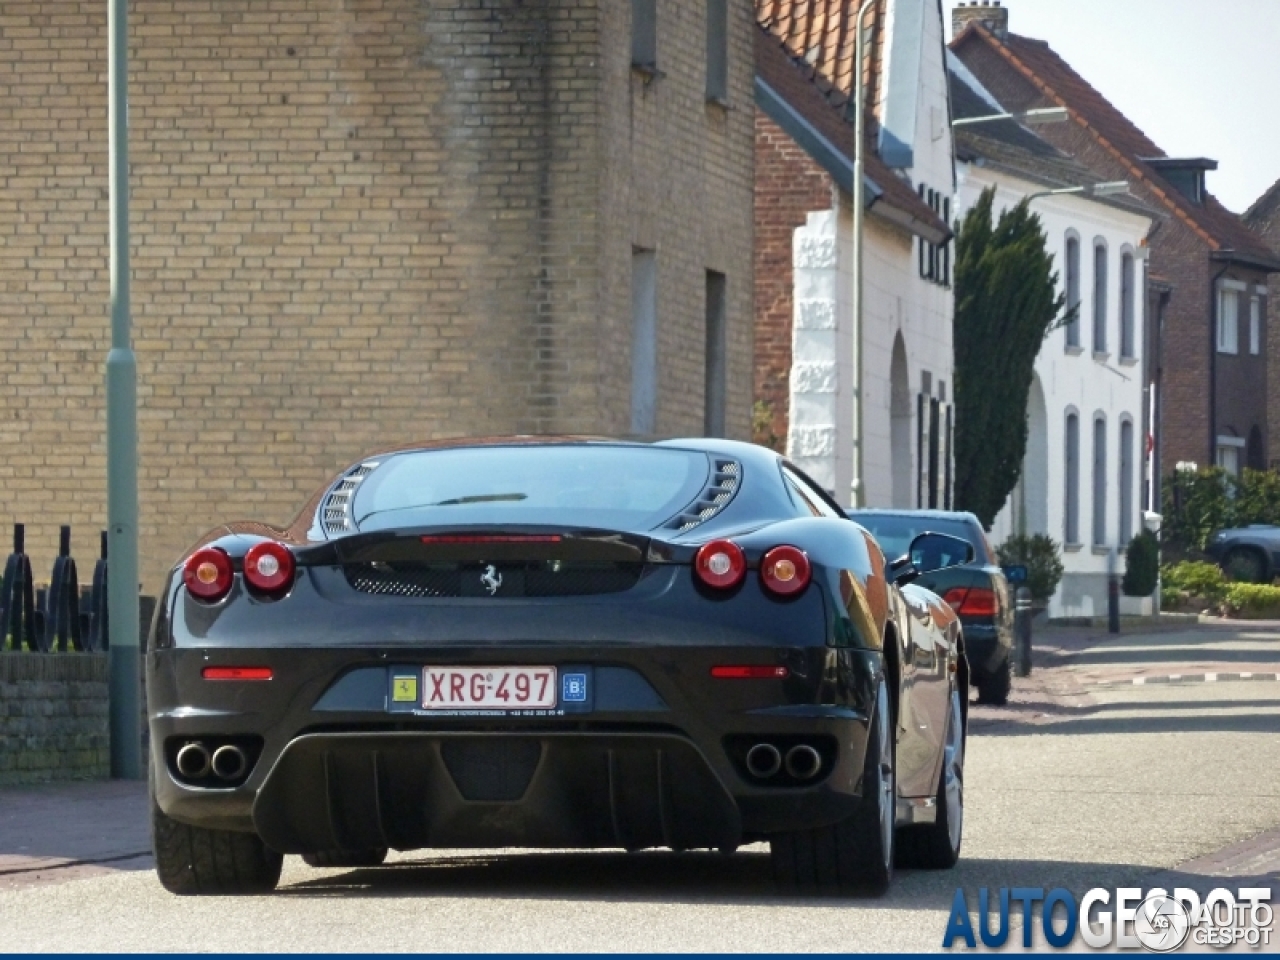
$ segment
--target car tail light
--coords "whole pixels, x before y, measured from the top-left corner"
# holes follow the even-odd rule
[[[942,597],[958,615],[977,617],[993,617],[996,613],[996,596],[994,590],[978,587],[968,588],[958,587],[948,590]]]
[[[712,678],[727,679],[751,679],[784,678],[790,674],[787,666],[752,665],[722,665],[711,667],[711,674]]]
[[[199,550],[190,556],[184,565],[184,582],[189,592],[194,596],[207,602],[216,602],[224,598],[230,590],[233,580],[233,570],[230,557],[220,548],[207,547]]]
[[[258,590],[269,593],[281,593],[292,585],[295,569],[294,557],[287,547],[275,541],[261,541],[249,549],[244,558],[244,575],[249,584]]]
[[[268,667],[217,667],[209,666],[202,669],[202,677],[207,680],[265,681],[273,679],[273,670]]]
[[[811,575],[811,566],[805,553],[799,549],[792,546],[778,546],[765,553],[760,565],[760,574],[763,585],[770,592],[779,596],[792,596],[804,590],[810,581]]]
[[[741,547],[729,540],[715,540],[704,545],[698,550],[694,560],[694,570],[697,577],[708,586],[718,589],[729,589],[738,585],[744,578],[746,571],[746,559]]]

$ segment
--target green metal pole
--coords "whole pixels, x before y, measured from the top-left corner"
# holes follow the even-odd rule
[[[108,0],[109,40],[109,134],[111,347],[106,363],[108,514],[109,709],[112,777],[139,780],[144,775],[141,753],[140,652],[139,634],[136,367],[130,333],[127,72],[127,0]]]

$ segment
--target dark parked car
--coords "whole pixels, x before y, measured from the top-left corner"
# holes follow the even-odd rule
[[[1206,553],[1220,565],[1226,575],[1233,580],[1255,583],[1271,583],[1280,569],[1280,526],[1258,524],[1245,527],[1218,531],[1211,537],[1206,547]]]
[[[324,866],[377,866],[392,847],[734,848],[768,840],[776,877],[787,888],[884,892],[896,863],[941,869],[955,864],[961,847],[967,685],[960,622],[948,604],[912,581],[921,571],[887,561],[874,539],[799,471],[763,447],[718,440],[633,442],[500,439],[444,443],[376,453],[345,469],[319,490],[290,528],[238,522],[211,530],[171,571],[154,621],[147,662],[154,855],[163,886],[181,895],[267,891],[277,884],[284,852]],[[930,533],[909,545],[918,558],[968,560],[968,544]]]
[[[959,615],[962,624],[967,655],[980,703],[1006,704],[1011,685],[1010,655],[1014,636],[1014,605],[1008,580],[987,541],[981,524],[972,513],[951,511],[863,509],[849,512],[850,516],[869,530],[876,538],[887,556],[894,558],[908,553],[913,540],[922,533],[930,531],[961,538],[972,546],[974,557],[960,567],[936,562],[948,558],[927,558],[932,566],[947,566],[923,576],[916,582],[943,597]]]

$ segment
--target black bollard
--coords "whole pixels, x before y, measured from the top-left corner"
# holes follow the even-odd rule
[[[107,590],[108,565],[107,552],[108,536],[107,531],[101,531],[100,548],[100,556],[95,565],[92,581],[89,622],[90,626],[86,636],[86,649],[94,652],[107,650],[109,645],[109,632]]]
[[[70,554],[71,527],[63,525],[60,530],[59,554],[55,560],[45,603],[41,605],[43,610],[43,640],[42,649],[46,652],[67,652],[71,650],[82,651],[84,647],[81,634],[79,610],[79,589],[76,565]]]
[[[1115,574],[1110,574],[1108,578],[1108,629],[1110,634],[1120,634],[1120,623],[1119,602],[1121,587],[1121,578]]]
[[[25,525],[14,524],[13,553],[8,557],[0,587],[0,648],[38,650],[40,642],[37,638],[33,580],[29,558],[25,555]]]

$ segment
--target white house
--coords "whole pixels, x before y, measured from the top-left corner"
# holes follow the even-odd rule
[[[878,0],[869,14],[869,128],[863,242],[863,481],[866,506],[950,506],[953,293],[950,224],[954,210],[955,180],[948,101],[943,13],[940,0]],[[854,3],[829,0],[802,5],[766,0],[756,6],[766,33],[790,59],[790,76],[771,60],[776,53],[766,47],[758,57],[757,100],[762,116],[757,139],[757,243],[767,242],[771,200],[786,192],[793,178],[811,172],[767,139],[781,132],[802,149],[808,165],[823,172],[831,186],[796,217],[791,267],[794,271],[786,445],[788,455],[844,503],[851,503],[854,474],[851,204],[853,130],[849,122]],[[757,280],[757,345],[771,334],[762,284],[772,280]]]
[[[1038,357],[1027,410],[1029,434],[1021,481],[992,525],[991,541],[998,544],[1013,533],[1048,534],[1063,547],[1064,578],[1048,609],[1051,617],[1103,615],[1107,609],[1107,576],[1122,571],[1125,546],[1142,527],[1145,381],[1146,243],[1155,215],[1129,195],[1089,196],[1099,178],[1015,122],[1008,120],[963,127],[957,138],[960,215],[971,208],[986,188],[995,188],[995,215],[1027,198],[1042,223],[1058,274],[1060,289],[1078,310],[1074,321],[1049,333]],[[952,105],[958,117],[998,114],[1005,111],[957,59],[951,58]],[[1077,193],[1048,193],[1084,187]]]

